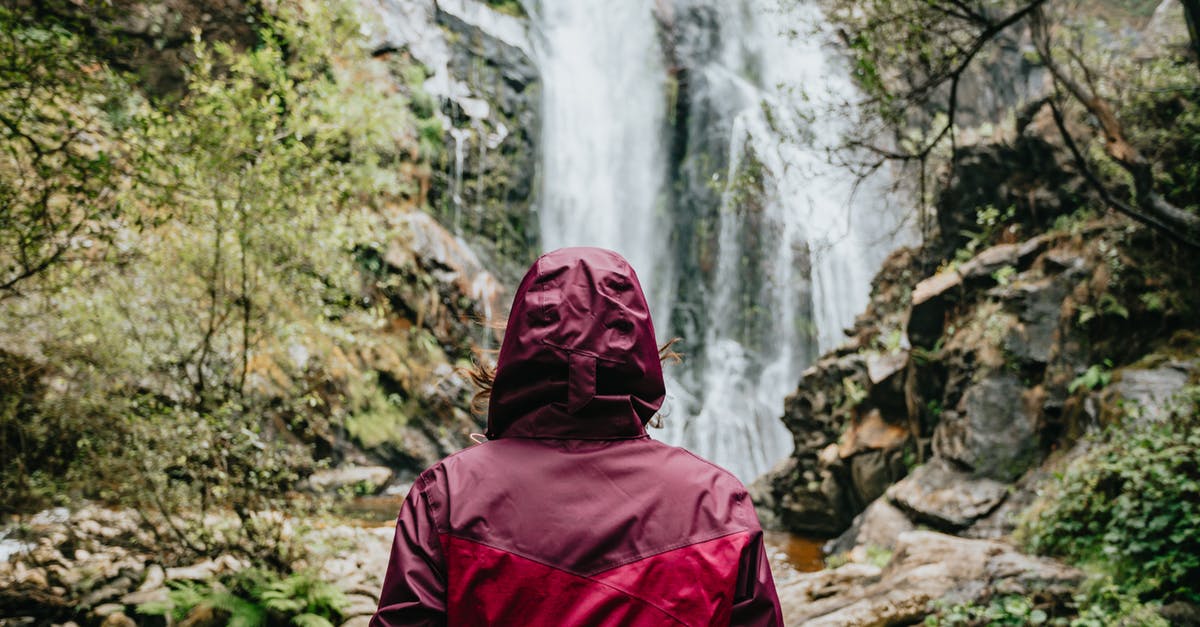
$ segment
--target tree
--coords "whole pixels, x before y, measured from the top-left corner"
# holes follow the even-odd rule
[[[853,164],[863,175],[895,161],[919,165],[922,203],[925,195],[926,174],[932,159],[945,158],[952,172],[958,153],[957,136],[960,80],[977,64],[981,52],[1006,38],[1013,40],[1019,27],[1031,30],[1040,63],[1050,71],[1055,93],[1042,104],[1053,107],[1059,133],[1091,186],[1108,205],[1189,246],[1200,248],[1200,218],[1195,211],[1171,202],[1158,186],[1157,168],[1128,140],[1129,132],[1112,102],[1114,85],[1102,85],[1079,47],[1064,48],[1064,40],[1081,41],[1069,32],[1080,27],[1055,19],[1052,11],[1068,9],[1043,0],[871,0],[863,2],[836,1],[829,12],[852,56],[855,74],[867,97],[860,107],[865,120],[846,137],[846,147],[854,154],[867,154],[867,159],[855,158]],[[1078,128],[1101,140],[1105,157],[1131,176],[1130,192],[1123,193],[1121,184],[1098,175],[1094,161],[1080,145],[1085,141]],[[1185,5],[1192,35],[1192,46],[1196,49],[1195,2],[1189,0]],[[1198,86],[1193,82],[1192,89],[1180,92],[1194,100]]]
[[[91,258],[95,246],[111,234],[114,222],[121,212],[118,190],[125,161],[119,124],[125,109],[110,73],[75,36],[54,22],[34,22],[6,8],[0,10],[0,300],[16,295],[27,282],[54,266]]]

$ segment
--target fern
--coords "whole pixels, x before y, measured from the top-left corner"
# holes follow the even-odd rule
[[[296,615],[292,617],[292,624],[298,627],[334,627],[333,623],[326,618],[317,614],[307,613]]]

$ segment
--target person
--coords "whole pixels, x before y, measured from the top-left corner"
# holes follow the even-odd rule
[[[477,374],[484,395],[489,392],[487,440],[448,457],[418,476],[399,512],[393,546],[372,627],[423,625],[756,625],[783,625],[758,519],[744,486],[728,472],[686,451],[651,439],[645,430],[666,397],[660,356],[646,299],[632,267],[616,252],[595,248],[565,248],[542,255],[525,275],[516,293],[494,373]]]

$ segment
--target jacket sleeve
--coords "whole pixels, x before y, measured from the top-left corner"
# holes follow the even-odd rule
[[[378,609],[369,623],[370,627],[442,626],[446,624],[446,572],[445,561],[435,520],[432,512],[427,475],[422,475],[410,490],[399,512],[391,554],[381,591]]]
[[[779,602],[764,544],[762,530],[756,530],[741,555],[731,619],[731,626],[780,627],[784,625]]]

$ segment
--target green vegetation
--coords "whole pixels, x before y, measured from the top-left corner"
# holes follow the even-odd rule
[[[1030,550],[1063,557],[1111,577],[1116,588],[1143,601],[1200,600],[1200,497],[1200,389],[1190,387],[1172,419],[1148,424],[1114,425],[1103,434],[1051,484],[1039,502],[1027,514],[1021,533]]]
[[[199,611],[211,613],[214,622],[240,627],[264,627],[270,625],[293,625],[297,627],[331,627],[340,621],[340,612],[346,607],[347,599],[334,585],[320,580],[311,572],[299,572],[283,578],[271,572],[255,569],[246,569],[224,577],[204,583],[186,581],[175,584],[166,602],[150,602],[138,607],[139,614],[150,616],[168,616],[175,622],[184,621],[191,613]]]
[[[1073,380],[1068,386],[1068,392],[1074,394],[1078,389],[1094,390],[1102,388],[1108,385],[1111,381],[1112,375],[1111,371],[1112,363],[1110,360],[1106,360],[1101,364],[1094,364],[1090,366],[1080,375]]]
[[[499,12],[509,15],[519,17],[524,17],[526,13],[522,5],[520,0],[486,0],[488,5]]]
[[[171,562],[232,553],[273,571],[286,574],[304,553],[304,543],[284,528],[282,512],[320,512],[321,500],[297,497],[299,482],[317,466],[319,444],[341,425],[332,404],[377,412],[371,402],[344,398],[326,364],[307,355],[349,352],[379,326],[379,315],[362,296],[374,287],[358,263],[366,250],[377,252],[393,234],[384,212],[389,206],[418,204],[428,161],[442,148],[428,97],[410,88],[412,101],[375,76],[387,69],[364,49],[350,3],[294,0],[246,15],[258,34],[252,47],[195,37],[181,45],[184,88],[168,97],[143,92],[61,17],[20,9],[0,8],[0,143],[0,372],[0,510],[17,511],[84,496],[136,509],[155,536],[153,550]]]
[[[938,614],[927,616],[923,624],[929,627],[960,627],[978,625],[1044,625],[1050,622],[1049,616],[1044,610],[1036,608],[1030,600],[1022,596],[1013,595],[994,598],[986,605],[970,603],[954,605],[941,608]]]

